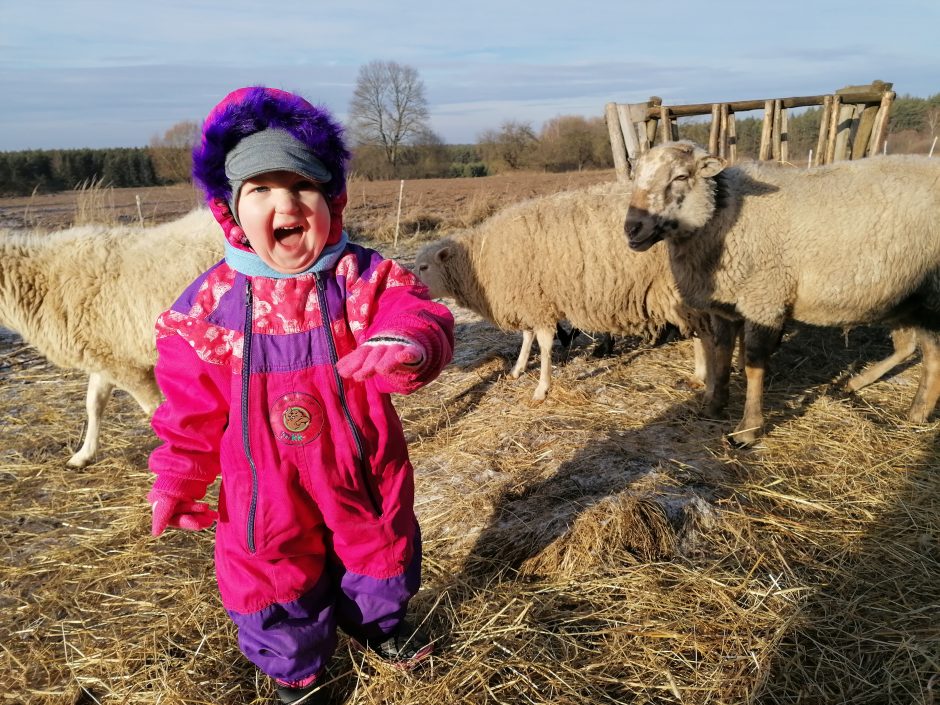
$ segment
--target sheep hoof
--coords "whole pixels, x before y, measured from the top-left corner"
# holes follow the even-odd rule
[[[912,406],[907,415],[907,419],[910,423],[915,424],[922,425],[927,423],[930,413],[921,408],[913,408]]]
[[[538,387],[535,391],[532,398],[532,402],[537,403],[543,402],[546,398],[548,390],[546,387],[545,389]]]
[[[700,415],[705,417],[714,419],[723,417],[723,413],[725,406],[725,404],[717,400],[704,400],[700,410]]]
[[[732,445],[742,448],[753,445],[757,440],[760,434],[760,425],[745,424],[743,421],[733,432],[727,435],[728,440]]]
[[[85,467],[90,464],[91,460],[92,459],[84,457],[80,452],[73,455],[66,463],[67,467],[71,468],[80,469]]]
[[[705,386],[702,381],[694,377],[683,377],[675,381],[675,388],[680,390],[693,391],[702,390]]]

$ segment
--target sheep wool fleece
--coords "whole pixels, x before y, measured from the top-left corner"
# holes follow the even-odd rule
[[[453,319],[447,308],[430,300],[425,287],[408,271],[374,251],[349,243],[342,232],[307,272],[285,278],[266,273],[254,254],[227,244],[227,258],[199,277],[157,321],[157,379],[166,399],[154,415],[153,426],[162,443],[149,458],[156,490],[184,499],[200,499],[221,472],[215,554],[217,578],[223,604],[238,627],[239,644],[244,654],[266,674],[285,683],[300,683],[319,674],[335,647],[337,625],[357,639],[377,639],[395,631],[420,583],[420,538],[413,508],[413,476],[402,428],[388,393],[408,393],[433,380],[453,354]],[[339,377],[335,362],[375,335],[416,341],[425,351],[424,363],[395,377],[375,377],[359,382]],[[225,230],[231,214],[216,215]]]

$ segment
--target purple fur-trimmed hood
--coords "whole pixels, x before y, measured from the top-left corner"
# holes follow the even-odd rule
[[[282,129],[307,146],[328,169],[333,177],[321,187],[329,204],[332,217],[330,243],[338,241],[342,230],[342,212],[346,202],[346,165],[350,155],[343,141],[343,128],[325,108],[313,105],[295,94],[262,86],[251,86],[232,91],[212,109],[203,124],[201,141],[193,148],[193,178],[204,191],[207,202],[226,231],[226,235],[235,246],[242,244],[230,235],[227,204],[231,195],[231,185],[225,173],[225,156],[244,137],[268,128]]]
[[[323,187],[327,198],[337,195],[345,186],[346,165],[349,155],[342,138],[343,129],[326,109],[314,106],[299,96],[280,90],[258,86],[238,89],[230,93],[210,112],[203,125],[201,142],[193,149],[193,176],[205,192],[207,199],[220,198],[229,199],[231,188],[225,173],[225,159],[227,154],[242,138],[268,128],[282,128],[307,146],[325,165],[334,177]]]

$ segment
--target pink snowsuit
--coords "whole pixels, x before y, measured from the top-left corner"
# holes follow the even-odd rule
[[[311,272],[273,277],[253,253],[227,243],[226,258],[195,281],[157,322],[157,380],[166,398],[153,417],[153,428],[163,442],[150,456],[155,490],[183,499],[198,500],[221,472],[215,554],[217,577],[223,604],[238,627],[240,648],[265,674],[285,682],[298,682],[320,673],[335,647],[337,624],[357,639],[376,639],[395,631],[420,583],[420,537],[413,509],[413,476],[402,428],[388,393],[408,393],[433,380],[453,355],[453,319],[447,308],[428,299],[427,290],[412,273],[371,250],[349,243],[344,232],[323,251]],[[361,383],[339,377],[335,362],[367,339],[387,336],[412,340],[425,350],[424,363],[395,377],[373,377]]]

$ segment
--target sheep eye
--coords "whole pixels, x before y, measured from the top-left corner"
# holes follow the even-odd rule
[[[673,182],[681,182],[688,181],[689,177],[688,175],[682,174],[678,174],[680,175],[676,175],[673,179]]]

